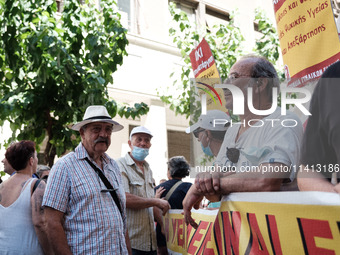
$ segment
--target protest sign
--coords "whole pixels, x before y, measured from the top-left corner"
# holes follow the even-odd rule
[[[226,112],[224,94],[222,89],[215,89],[214,86],[216,84],[220,84],[221,82],[218,70],[213,56],[209,46],[205,39],[203,38],[199,45],[190,53],[190,58],[194,75],[195,76],[196,84],[200,96],[203,94],[207,96],[206,99],[207,104],[206,106],[209,111],[213,109],[220,110]]]
[[[275,14],[281,49],[283,58],[286,78],[289,82],[289,86],[295,87],[299,87],[303,86],[307,83],[319,78],[328,66],[340,59],[340,46],[338,34],[330,0],[295,0],[291,1],[285,0],[273,0]]]
[[[322,192],[261,192],[259,193],[235,193],[225,197],[219,210],[192,210],[193,217],[199,225],[197,230],[185,225],[180,210],[173,210],[166,216],[165,221],[168,249],[171,254],[292,254],[335,254],[340,253],[340,198],[338,194]]]

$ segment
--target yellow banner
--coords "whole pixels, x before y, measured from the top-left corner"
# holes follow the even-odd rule
[[[269,193],[243,193],[233,194],[225,198],[219,210],[192,210],[193,217],[199,225],[197,230],[185,225],[180,210],[172,210],[165,218],[168,249],[171,254],[202,254],[206,255],[213,254],[340,254],[340,199],[338,194],[318,192],[273,192]]]
[[[285,66],[285,72],[287,80],[292,79],[290,86],[302,86],[307,82],[319,78],[327,67],[340,59],[340,46],[339,39],[332,8],[330,0],[273,0],[277,26],[280,40],[281,49]]]

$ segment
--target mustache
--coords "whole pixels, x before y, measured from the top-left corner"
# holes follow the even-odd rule
[[[107,138],[104,138],[100,137],[94,141],[95,144],[103,142],[106,143],[107,146],[109,142]]]

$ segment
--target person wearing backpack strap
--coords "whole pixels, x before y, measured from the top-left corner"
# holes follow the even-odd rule
[[[44,210],[41,205],[45,187],[45,183],[32,177],[32,173],[36,170],[38,160],[34,142],[25,140],[10,145],[6,150],[5,157],[8,162],[14,169],[16,173],[0,185],[0,254],[34,254],[38,255],[43,254],[51,254],[46,236]]]
[[[175,156],[169,159],[168,166],[168,170],[167,174],[169,180],[160,184],[155,188],[155,192],[158,189],[164,189],[163,193],[161,194],[161,198],[165,198],[169,203],[172,209],[183,209],[182,202],[187,192],[192,184],[188,182],[183,182],[182,179],[189,175],[190,167],[184,156]],[[161,228],[158,223],[156,229],[157,237],[158,255],[164,255],[168,254],[167,252],[166,241],[165,237],[161,231]]]

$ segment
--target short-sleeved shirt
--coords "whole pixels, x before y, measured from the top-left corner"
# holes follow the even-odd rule
[[[249,128],[235,141],[241,124],[233,124],[227,131],[215,163],[221,166],[228,166],[233,167],[234,171],[239,172],[251,172],[253,168],[265,163],[281,163],[287,166],[283,171],[287,171],[287,176],[291,181],[295,178],[296,174],[295,170],[299,163],[300,149],[303,133],[303,129],[301,121],[296,115],[291,112],[287,111],[287,115],[281,115],[281,110],[279,107],[271,114],[261,120],[263,122],[253,123],[254,127]],[[234,163],[228,158],[227,153],[228,148],[236,148],[240,150],[240,155],[237,163]],[[279,170],[281,169],[273,169],[273,171]],[[254,125],[260,125],[257,127]]]
[[[48,180],[43,201],[43,206],[47,206],[64,213],[65,219],[64,227],[69,247],[73,254],[127,254],[127,250],[125,238],[126,228],[126,213],[125,206],[126,202],[124,190],[121,184],[121,174],[115,161],[105,154],[102,156],[103,168],[103,172],[115,190],[119,199],[123,211],[122,215],[109,192],[100,192],[106,189],[99,176],[87,162],[85,158],[90,158],[84,146],[80,143],[74,151],[61,158],[57,162],[52,168]]]
[[[310,105],[310,110],[311,116],[309,116],[303,139],[301,154],[301,163],[309,168],[321,173],[327,178],[331,179],[332,175],[332,169],[338,172],[340,167],[340,116],[339,112],[340,106],[340,102],[339,98],[340,92],[340,78],[333,78],[336,77],[340,77],[340,62],[338,62],[325,71],[322,78],[318,82],[313,94]],[[323,78],[325,77],[334,77],[332,78]]]
[[[143,251],[152,251],[157,250],[154,218],[153,211],[153,206],[148,208],[140,209],[131,209],[127,208],[127,223],[130,240],[132,248]],[[154,189],[152,173],[148,163],[145,160],[143,164],[144,170],[144,175],[140,168],[136,164],[129,154],[128,152],[124,157],[117,159],[117,163],[122,174],[123,185],[126,192],[140,197],[149,198],[154,198]]]
[[[183,207],[182,203],[186,194],[190,188],[192,184],[187,182],[182,182],[176,189],[172,194],[168,201],[171,207],[171,209],[183,209]],[[166,196],[170,189],[180,180],[176,179],[172,179],[162,183],[156,187],[155,186],[155,190],[161,187],[164,187],[165,189],[161,196],[162,198]]]

